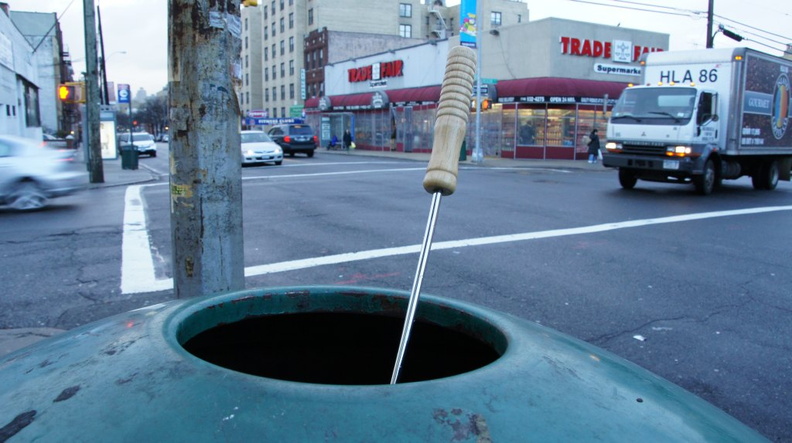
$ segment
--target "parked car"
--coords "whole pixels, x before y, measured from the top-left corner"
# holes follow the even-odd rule
[[[132,143],[140,155],[148,155],[151,157],[156,157],[157,151],[155,140],[153,136],[146,132],[137,132],[132,134]],[[119,150],[122,150],[126,146],[130,145],[130,133],[119,133]]]
[[[274,142],[267,134],[262,131],[247,130],[241,132],[241,142],[242,164],[269,163],[273,163],[276,165],[281,165],[283,161],[283,151],[279,145]]]
[[[313,157],[318,144],[318,137],[315,136],[311,126],[303,124],[288,124],[275,126],[269,129],[268,134],[274,142],[281,146],[284,154],[288,154],[293,157],[297,152],[304,153],[309,157]]]
[[[43,143],[34,140],[11,136],[0,136],[0,205],[5,205],[17,210],[32,210],[44,207],[51,198],[73,194],[87,186],[88,174],[83,163],[76,160],[77,150],[52,149]]]

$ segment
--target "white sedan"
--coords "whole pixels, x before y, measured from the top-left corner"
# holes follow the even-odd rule
[[[276,165],[281,165],[283,161],[283,152],[280,146],[274,142],[264,131],[258,131],[249,130],[245,131],[241,131],[241,143],[242,165],[261,163],[273,163]]]

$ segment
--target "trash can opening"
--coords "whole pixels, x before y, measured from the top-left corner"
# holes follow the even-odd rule
[[[191,355],[227,369],[267,378],[308,383],[344,385],[373,385],[389,383],[399,344],[407,298],[394,298],[383,304],[382,295],[364,294],[369,300],[363,303],[359,294],[353,296],[337,293],[308,296],[302,303],[291,303],[294,309],[282,309],[281,300],[269,303],[277,312],[268,312],[267,304],[257,297],[219,304],[196,312],[184,319],[178,341]],[[400,383],[432,380],[469,372],[494,362],[505,352],[506,338],[494,325],[467,312],[429,305],[422,298],[401,371]],[[248,314],[236,321],[241,308]]]

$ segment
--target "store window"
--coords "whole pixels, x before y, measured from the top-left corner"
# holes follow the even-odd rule
[[[400,37],[405,38],[412,38],[412,29],[411,25],[406,25],[400,24],[399,27],[399,31]]]
[[[519,109],[518,114],[517,144],[523,146],[545,145],[545,122],[546,114],[545,109]]]
[[[412,17],[412,4],[404,3],[400,3],[399,8],[399,16],[402,17]]]
[[[558,146],[571,147],[575,146],[575,132],[576,116],[575,109],[548,109],[546,136],[546,144],[549,146]]]

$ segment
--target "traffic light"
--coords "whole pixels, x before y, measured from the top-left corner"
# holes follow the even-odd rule
[[[64,103],[68,104],[81,103],[85,103],[84,92],[84,83],[80,82],[67,82],[59,85],[57,92],[59,100]]]
[[[243,0],[242,5],[246,7],[251,7],[258,6],[258,0]]]
[[[72,85],[60,84],[58,88],[58,97],[62,102],[67,103],[74,103],[74,99],[76,95],[75,87]]]
[[[489,110],[491,107],[491,100],[489,99],[483,99],[481,103],[481,110],[484,111]]]

